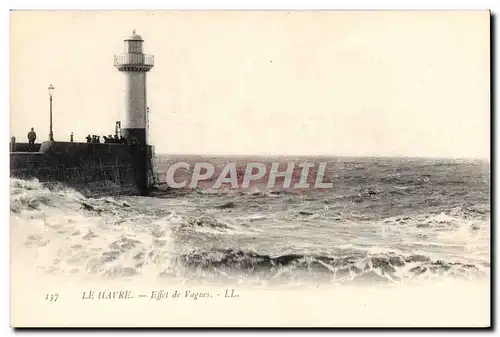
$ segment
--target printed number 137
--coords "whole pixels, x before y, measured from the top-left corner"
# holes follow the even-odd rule
[[[59,294],[57,293],[47,293],[45,297],[45,300],[48,300],[50,302],[56,302],[59,296]]]

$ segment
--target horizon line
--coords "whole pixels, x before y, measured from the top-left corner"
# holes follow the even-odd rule
[[[411,155],[353,155],[331,154],[269,154],[261,153],[239,154],[207,153],[204,154],[200,153],[163,153],[156,152],[155,156],[180,156],[203,157],[254,157],[290,157],[329,158],[394,158],[401,159],[405,158],[420,159],[463,160],[481,160],[490,162],[491,156],[487,157],[475,156],[465,157],[467,156],[433,156]]]

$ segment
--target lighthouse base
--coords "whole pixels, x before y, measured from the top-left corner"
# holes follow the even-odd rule
[[[133,164],[134,170],[134,175],[136,178],[136,184],[138,189],[142,195],[146,195],[148,190],[149,184],[148,176],[150,168],[150,158],[148,148],[146,142],[146,130],[143,128],[124,128],[122,132],[128,145],[130,156],[135,159]]]
[[[126,140],[128,144],[135,144],[146,145],[146,130],[143,128],[125,128],[121,131]]]

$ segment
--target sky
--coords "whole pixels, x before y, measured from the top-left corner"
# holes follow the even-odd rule
[[[19,141],[24,141],[29,128],[34,127],[41,141],[49,139],[49,103],[47,87],[52,83],[55,88],[53,111],[55,139],[67,141],[72,131],[76,141],[84,141],[87,134],[112,135],[116,120],[122,120],[124,77],[113,65],[113,55],[123,53],[123,39],[135,30],[145,39],[144,52],[155,56],[155,66],[147,75],[147,96],[150,113],[149,142],[155,146],[156,153],[176,154],[399,156],[490,158],[490,20],[488,11],[408,12],[374,11],[255,11],[239,12],[221,11],[12,11],[11,15],[10,66],[10,130]]]

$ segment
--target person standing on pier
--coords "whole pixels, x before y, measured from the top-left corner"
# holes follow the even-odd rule
[[[74,140],[73,132],[71,132],[70,137],[70,142],[73,142]]]
[[[30,132],[28,133],[27,138],[28,136],[29,146],[29,152],[32,152],[34,148],[34,144],[36,139],[36,134],[33,127],[32,127]]]

